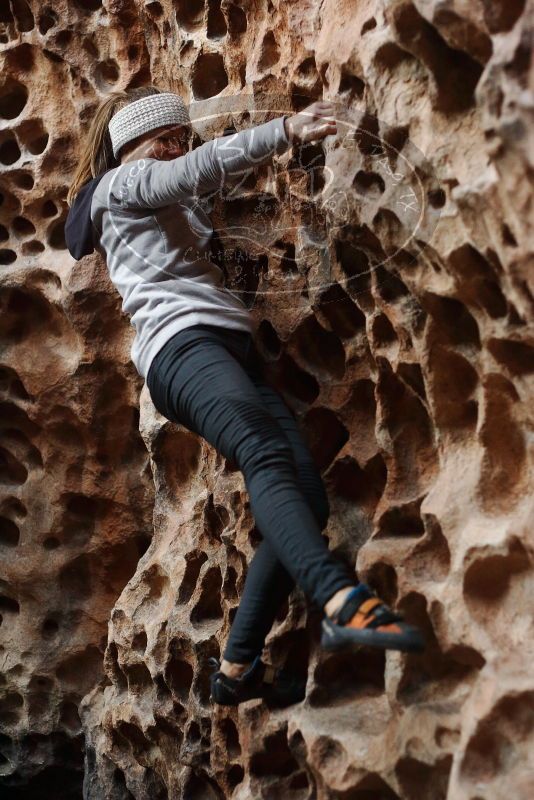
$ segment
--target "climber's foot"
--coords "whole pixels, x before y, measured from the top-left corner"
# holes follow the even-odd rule
[[[329,651],[343,648],[367,646],[411,652],[421,652],[424,648],[425,642],[419,629],[406,623],[401,615],[393,611],[365,584],[361,583],[350,591],[340,608],[334,615],[324,617],[322,621],[321,646]]]
[[[305,696],[306,680],[294,674],[283,668],[276,668],[261,661],[258,655],[247,670],[238,678],[231,678],[220,671],[220,662],[215,658],[210,658],[209,662],[214,671],[210,677],[211,693],[211,700],[215,703],[223,705],[237,705],[242,702],[255,698],[263,698],[270,707],[283,707],[302,701]]]

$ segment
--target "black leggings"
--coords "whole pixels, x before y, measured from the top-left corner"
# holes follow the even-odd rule
[[[234,619],[224,654],[228,661],[248,662],[261,652],[280,606],[297,583],[307,596],[321,608],[338,589],[358,583],[350,568],[330,551],[321,533],[328,521],[329,505],[323,482],[291,413],[279,393],[264,381],[261,358],[250,333],[211,325],[194,325],[175,334],[158,353],[149,370],[146,382],[156,409],[168,419],[181,424],[200,435],[225,457],[232,460],[243,473],[255,522],[263,538],[250,563],[240,604]]]

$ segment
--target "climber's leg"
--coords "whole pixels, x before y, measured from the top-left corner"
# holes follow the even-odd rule
[[[180,422],[204,438],[226,457],[236,463],[243,473],[249,494],[252,513],[263,537],[269,542],[277,557],[292,578],[321,609],[337,590],[357,583],[350,568],[330,552],[314,515],[299,484],[292,448],[284,431],[278,422],[266,409],[261,395],[241,363],[249,350],[251,338],[247,333],[208,330],[208,326],[197,326],[197,330],[181,332],[156,360],[155,372],[149,375],[149,387],[155,403],[168,418]]]
[[[264,538],[259,545],[249,566],[244,588],[225,649],[224,660],[245,665],[257,654],[261,653],[266,637],[272,626],[279,608],[295,586],[294,580],[279,560],[269,541]],[[326,527],[329,515],[328,497],[319,471],[303,438],[293,415],[278,392],[253,372],[247,370],[262,399],[264,406],[278,422],[290,443],[297,471],[298,483],[321,531]]]

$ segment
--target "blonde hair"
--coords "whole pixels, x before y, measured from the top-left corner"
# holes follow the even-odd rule
[[[107,170],[120,164],[120,159],[114,158],[108,126],[109,122],[113,115],[130,102],[165,91],[150,85],[143,87],[139,87],[113,92],[100,104],[94,116],[88,131],[78,166],[67,194],[67,204],[71,206],[76,196],[83,185],[92,178],[96,177]]]

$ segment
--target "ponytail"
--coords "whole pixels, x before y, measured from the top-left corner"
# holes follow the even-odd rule
[[[147,86],[112,92],[99,106],[94,116],[88,131],[78,166],[67,194],[67,204],[71,206],[78,192],[87,181],[120,164],[120,159],[114,157],[108,126],[109,122],[115,113],[129,103],[144,97],[160,93],[162,91],[154,86]]]

